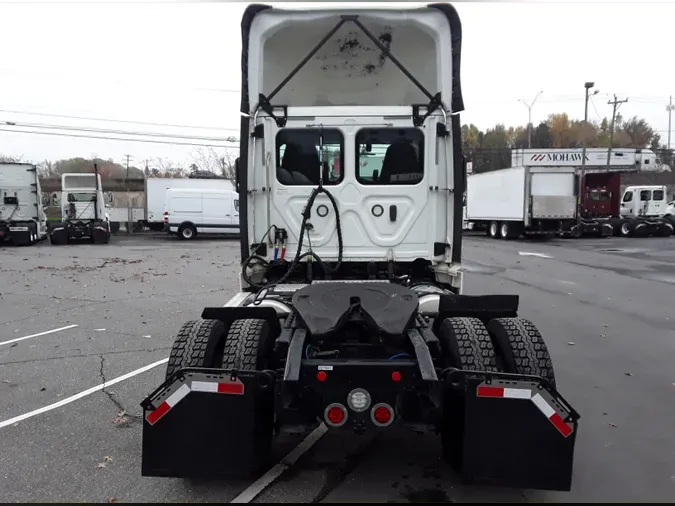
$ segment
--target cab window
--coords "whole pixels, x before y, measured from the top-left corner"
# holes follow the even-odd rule
[[[356,153],[357,181],[364,185],[415,185],[420,183],[424,176],[424,136],[420,130],[413,128],[386,128],[384,129],[363,129],[358,132],[356,138]]]
[[[291,186],[318,186],[322,175],[324,185],[337,185],[343,180],[343,155],[344,139],[342,133],[336,129],[283,129],[276,134],[276,167],[277,179],[281,184]],[[323,167],[321,163],[320,151],[323,156]]]
[[[631,202],[633,198],[633,192],[631,191],[632,192],[627,192],[624,196],[622,200],[624,201],[622,202]]]
[[[654,190],[653,193],[653,200],[656,201],[660,201],[664,200],[664,191],[662,190]]]
[[[651,200],[651,190],[641,190],[640,193],[640,200],[643,201],[647,201]]]

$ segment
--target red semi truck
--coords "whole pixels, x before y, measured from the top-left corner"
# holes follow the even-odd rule
[[[629,186],[621,192],[622,172],[596,172],[585,174],[584,179],[582,201],[581,234],[590,235],[641,236],[653,235],[660,236],[670,236],[675,226],[675,220],[672,215],[666,213],[668,200],[667,187],[662,185],[651,185]]]

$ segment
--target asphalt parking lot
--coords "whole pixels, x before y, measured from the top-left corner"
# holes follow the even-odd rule
[[[114,237],[110,244],[55,247],[45,243],[26,248],[0,247],[0,470],[0,501],[177,502],[229,502],[251,486],[251,482],[228,483],[143,478],[140,474],[141,430],[139,402],[161,382],[174,333],[185,320],[198,317],[204,307],[223,305],[238,289],[238,241],[209,238],[187,243],[161,236]],[[521,315],[534,321],[547,340],[561,392],[581,415],[572,492],[562,493],[463,486],[441,460],[438,438],[395,431],[381,436],[340,439],[328,434],[319,439],[288,471],[257,495],[253,502],[302,502],[539,501],[670,501],[675,495],[675,366],[675,238],[554,240],[550,242],[497,241],[481,236],[464,239],[465,289],[467,293],[515,293],[521,296]],[[284,438],[275,448],[278,461],[302,439]],[[116,382],[101,389],[102,382]]]

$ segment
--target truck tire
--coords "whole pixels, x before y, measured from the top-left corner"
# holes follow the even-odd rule
[[[623,237],[632,237],[635,232],[635,224],[634,220],[626,219],[622,220],[619,226],[619,235]]]
[[[489,334],[486,328],[479,319],[471,317],[453,317],[444,319],[439,328],[438,336],[443,352],[444,367],[454,367],[465,370],[488,371],[497,371],[495,351]],[[443,396],[442,411],[439,430],[441,438],[443,457],[446,462],[459,472],[463,461],[463,438],[465,423],[465,409],[463,395],[448,387]]]
[[[489,321],[487,325],[487,329],[492,339],[493,344],[505,372],[509,373],[539,376],[547,380],[553,388],[556,388],[555,376],[551,358],[544,340],[536,326],[530,320],[520,317],[512,318],[496,318]]]
[[[438,336],[443,352],[445,366],[468,370],[474,370],[497,371],[495,351],[489,334],[486,328],[479,319],[471,317],[454,317],[443,320],[438,331]]]
[[[178,232],[178,237],[183,240],[191,240],[195,238],[197,234],[197,230],[193,225],[188,223],[189,224],[183,224],[179,227]]]
[[[512,222],[502,222],[500,225],[500,236],[502,239],[509,240],[517,239],[520,235],[520,228],[518,223]]]
[[[499,224],[495,221],[494,221],[490,223],[488,230],[488,234],[491,238],[495,239],[499,237]]]
[[[179,369],[194,367],[215,367],[219,366],[226,330],[224,324],[218,320],[206,320],[201,319],[189,321],[183,324],[178,333],[171,350],[166,372],[166,380]]]
[[[226,369],[249,370],[264,370],[268,365],[273,341],[270,337],[270,328],[266,320],[258,319],[240,319],[233,322],[227,334],[223,351],[222,368]]]
[[[222,368],[228,370],[264,370],[269,367],[274,339],[270,332],[270,327],[266,320],[258,319],[240,319],[234,321],[230,327],[225,340],[222,359]],[[260,395],[256,401],[255,409],[251,416],[250,432],[238,435],[251,449],[245,459],[240,460],[240,476],[248,476],[259,472],[268,463],[273,440],[275,419],[273,389],[268,389],[269,391]]]
[[[659,225],[658,232],[657,236],[664,237],[670,237],[673,233],[673,227],[672,223],[664,218],[663,222]]]

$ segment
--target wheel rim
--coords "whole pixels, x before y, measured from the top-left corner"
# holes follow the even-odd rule
[[[508,225],[506,224],[502,224],[501,229],[501,233],[502,237],[507,237],[508,235]]]
[[[492,223],[490,227],[490,233],[492,236],[496,236],[497,232],[497,225],[496,223]]]
[[[192,231],[193,230],[189,228],[185,228],[183,231],[183,237],[187,239],[191,238],[193,234]]]
[[[621,226],[621,230],[622,234],[627,235],[629,232],[629,227],[628,223],[623,223]]]

